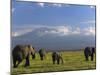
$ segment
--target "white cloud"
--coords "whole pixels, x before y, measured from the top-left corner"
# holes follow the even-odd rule
[[[44,3],[37,3],[39,6],[44,7]]]
[[[21,30],[20,28],[19,30],[12,32],[12,37],[22,36],[23,35],[33,31],[33,29],[23,29]]]
[[[12,37],[16,37],[21,35],[20,34],[16,32],[12,32]]]
[[[72,27],[64,26],[55,26],[57,27],[52,27],[47,29],[43,28],[44,30],[40,32],[39,33],[40,36],[47,35],[61,36],[75,35],[79,35],[90,36],[92,35],[93,37],[95,34],[95,27],[91,27],[83,28],[84,29],[77,27],[74,29]]]
[[[12,36],[14,37],[21,36],[30,32],[34,32],[32,33],[35,34],[39,36],[47,36],[45,35],[49,36],[47,35],[52,36],[63,36],[76,35],[92,36],[96,35],[95,34],[95,27],[80,28],[79,27],[73,28],[70,26],[62,26],[64,25],[60,26],[49,26],[43,25],[45,26],[41,25],[37,25],[36,27],[36,25],[34,26],[22,27],[17,30],[18,31],[12,32]]]
[[[86,28],[82,31],[85,32],[84,35],[95,35],[95,28],[93,27],[90,27]]]
[[[79,27],[75,27],[77,28],[73,31],[72,30],[72,34],[77,35],[81,33],[81,29]]]
[[[67,35],[69,34],[71,30],[70,27],[66,26],[58,26],[60,27],[56,27],[58,28],[56,29],[58,33],[62,36]]]
[[[70,30],[70,28],[66,26],[58,26],[52,29],[50,29],[52,30],[47,33],[51,34],[57,34],[57,36],[64,36],[69,34]]]
[[[62,4],[56,3],[52,4],[53,6],[62,7]]]
[[[72,34],[76,34],[74,35],[79,34],[81,33],[78,31],[73,31]]]

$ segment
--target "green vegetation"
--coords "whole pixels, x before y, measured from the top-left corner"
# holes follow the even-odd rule
[[[92,61],[85,61],[84,54],[84,52],[82,51],[63,51],[65,52],[61,52],[64,62],[64,64],[62,64],[56,65],[58,64],[53,65],[51,56],[51,52],[48,52],[46,55],[46,57],[44,61],[41,61],[38,53],[36,53],[36,59],[32,60],[32,58],[30,58],[31,62],[30,60],[30,66],[25,68],[24,66],[23,68],[25,61],[25,60],[17,67],[19,68],[12,68],[12,73],[10,74],[19,74],[32,73],[43,72],[47,72],[62,71],[67,71],[80,70],[91,69],[95,69],[96,67],[96,60]]]

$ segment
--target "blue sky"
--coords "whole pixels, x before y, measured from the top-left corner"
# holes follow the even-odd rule
[[[13,1],[12,4],[12,36],[13,38],[17,38],[16,41],[13,42],[19,41],[18,37],[22,38],[24,35],[24,38],[24,39],[29,41],[29,43],[31,43],[30,41],[34,42],[34,45],[38,46],[36,47],[41,47],[55,49],[60,45],[63,49],[68,49],[65,47],[67,44],[69,48],[78,48],[78,45],[81,47],[90,46],[94,46],[95,44],[95,6],[77,5],[66,4],[48,3],[30,2],[17,2]],[[52,41],[51,40],[56,42],[51,42],[57,44],[54,47],[54,45],[52,46],[50,41]],[[79,45],[81,41],[84,41],[84,45],[83,43],[82,46]],[[78,42],[77,46],[72,42],[75,41],[77,44]],[[25,41],[23,39],[19,40],[25,43]],[[44,42],[42,38],[44,38],[45,41],[45,43]],[[68,45],[68,41],[71,44],[69,45]],[[58,45],[58,43],[62,42],[62,43]],[[33,39],[36,38],[35,42]],[[41,45],[45,44],[47,44],[43,46]],[[25,37],[28,35],[29,37]],[[34,36],[33,38],[32,36],[33,34]],[[29,38],[32,37],[32,39],[31,39]],[[60,38],[57,40],[55,39]],[[20,42],[16,43],[19,44]],[[41,39],[41,41],[37,41],[40,40]],[[38,43],[41,42],[41,44]],[[72,38],[73,40],[71,40]],[[79,40],[80,39],[82,40]],[[62,41],[59,41],[60,40]],[[76,41],[77,40],[79,41]]]

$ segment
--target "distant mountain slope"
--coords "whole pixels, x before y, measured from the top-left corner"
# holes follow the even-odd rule
[[[93,37],[89,36],[81,36],[83,35],[79,36],[75,35],[77,36],[73,35],[60,37],[62,36],[57,37],[59,36],[42,35],[44,36],[39,35],[39,32],[43,32],[43,29],[40,30],[36,31],[33,30],[33,31],[23,35],[15,37],[12,37],[12,49],[15,45],[20,44],[32,44],[36,49],[43,48],[50,50],[61,50],[62,49],[66,50],[69,49],[67,50],[72,49],[78,49],[83,48],[87,46],[95,46],[95,37],[91,36]]]

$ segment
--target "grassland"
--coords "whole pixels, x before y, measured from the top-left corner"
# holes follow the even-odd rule
[[[11,74],[23,74],[27,73],[25,74],[30,73],[44,72],[48,72],[63,71],[69,71],[78,70],[82,70],[95,69],[96,67],[96,60],[92,61],[85,61],[84,55],[83,51],[63,51],[65,52],[61,52],[64,62],[64,64],[62,64],[56,65],[58,64],[53,65],[52,62],[51,56],[51,52],[48,52],[46,56],[46,59],[43,61],[40,60],[38,52],[36,55],[36,59],[33,60],[30,58],[31,61],[29,62],[31,63],[30,66],[25,68],[24,66],[23,68],[25,61],[24,59],[23,62],[17,67],[19,68],[12,68],[11,72],[12,70]]]

